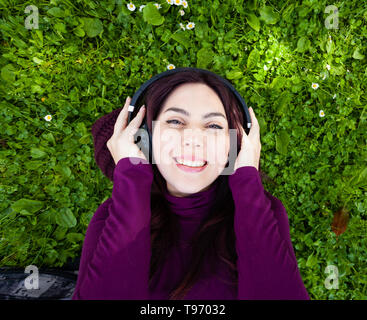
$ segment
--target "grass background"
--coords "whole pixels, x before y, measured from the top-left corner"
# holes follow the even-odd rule
[[[366,95],[367,71],[367,7],[360,0],[335,1],[338,17],[331,21],[332,12],[324,12],[330,2],[324,0],[278,1],[188,1],[188,7],[172,5],[163,0],[159,10],[150,2],[135,2],[135,11],[127,10],[128,1],[115,0],[103,1],[76,0],[26,1],[0,0],[1,19],[0,96],[0,266],[24,267],[31,264],[41,267],[61,267],[80,254],[88,223],[99,205],[111,195],[112,185],[95,164],[90,129],[96,119],[122,106],[127,96],[131,96],[151,76],[166,70],[168,65],[205,68],[229,79],[248,104],[253,107],[261,126],[261,168],[277,183],[263,186],[282,201],[288,212],[291,237],[304,283],[312,299],[367,299],[367,293],[367,167],[366,131],[367,125]],[[330,225],[342,207],[347,214],[348,223],[338,237]],[[34,11],[24,13],[28,5],[37,6],[39,18],[38,29],[27,29],[24,22]],[[324,282],[329,275],[325,268],[331,264],[338,269],[338,288],[327,289]],[[194,22],[195,28],[183,31],[179,25]],[[325,21],[337,22],[337,28],[326,27]],[[141,13],[138,8],[141,4],[147,5]],[[51,122],[44,119],[45,115],[52,115]],[[317,90],[311,87],[312,83],[319,83]],[[185,10],[185,15],[180,16],[179,9]]]

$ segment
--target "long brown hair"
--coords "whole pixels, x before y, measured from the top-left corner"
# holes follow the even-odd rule
[[[216,181],[218,184],[215,199],[207,218],[202,222],[190,243],[192,250],[191,262],[188,272],[177,286],[171,291],[169,299],[182,299],[195,283],[200,274],[205,258],[216,257],[228,265],[233,275],[232,285],[236,285],[238,276],[236,267],[237,255],[235,248],[234,217],[234,204],[231,191],[228,184],[228,175],[219,175]],[[212,75],[203,73],[198,70],[190,70],[176,73],[153,82],[147,89],[143,99],[146,106],[147,123],[150,133],[152,132],[152,121],[157,119],[160,111],[170,93],[181,84],[190,83],[203,83],[212,88],[219,96],[223,104],[230,128],[237,128],[237,150],[239,150],[242,135],[238,124],[243,122],[243,115],[239,110],[240,106],[232,92],[222,83],[220,79]],[[155,273],[164,261],[168,250],[177,242],[178,226],[177,217],[170,212],[163,194],[166,182],[154,162],[152,166],[154,174],[151,195],[151,242],[152,252],[150,266],[149,286]],[[259,165],[259,171],[262,179],[265,175],[269,179],[261,170]]]

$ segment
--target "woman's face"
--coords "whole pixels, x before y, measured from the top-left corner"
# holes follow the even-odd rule
[[[228,158],[230,143],[228,122],[223,104],[214,90],[205,84],[197,83],[188,83],[179,86],[169,95],[161,109],[157,118],[153,123],[152,145],[155,163],[167,183],[167,190],[172,195],[180,197],[207,190],[225,168]],[[193,162],[186,165],[178,165],[177,159],[188,159],[207,162],[201,171],[192,171]]]

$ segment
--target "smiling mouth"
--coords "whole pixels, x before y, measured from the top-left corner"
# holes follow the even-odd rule
[[[206,160],[203,166],[198,167],[194,166],[190,166],[179,163],[176,158],[173,158],[176,164],[189,168],[202,168],[206,166],[208,162]]]
[[[176,166],[181,170],[185,172],[192,173],[197,173],[203,171],[207,166],[208,162],[206,160],[204,165],[200,167],[194,167],[185,165],[178,163],[176,159],[174,157],[175,163],[176,161]]]

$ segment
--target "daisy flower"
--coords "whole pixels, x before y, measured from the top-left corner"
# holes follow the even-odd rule
[[[182,17],[185,13],[185,11],[181,9],[179,12],[181,15]]]
[[[139,8],[140,13],[146,5],[141,5]]]
[[[134,4],[130,2],[131,3],[127,4],[127,8],[131,11],[135,11],[136,8]]]
[[[160,9],[161,7],[161,5],[157,3],[153,4],[158,8],[156,9]]]
[[[52,120],[52,116],[51,115],[47,115],[43,118],[47,121],[51,121]]]
[[[169,64],[167,67],[168,71],[169,70],[175,69],[175,66],[173,64]]]
[[[186,26],[187,29],[193,29],[195,27],[195,23],[191,22],[189,22]]]
[[[319,86],[318,83],[312,83],[312,87],[315,91]]]
[[[320,117],[324,117],[325,115],[324,111],[322,110],[320,110],[319,115]]]
[[[330,65],[328,63],[326,66],[327,70],[330,70]]]
[[[174,0],[166,0],[168,4],[173,5],[174,4]]]
[[[186,29],[184,25],[181,23],[180,24],[181,29],[185,30]]]
[[[182,0],[174,0],[174,4],[178,6],[182,5]]]
[[[183,0],[182,0],[182,4],[185,9],[186,7],[187,9],[188,5],[187,1]]]

